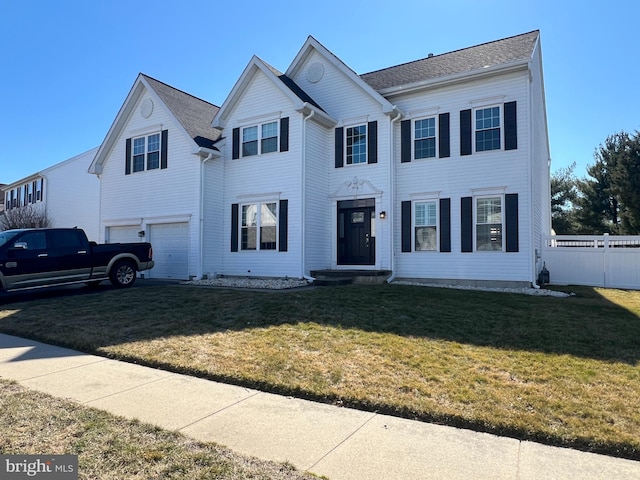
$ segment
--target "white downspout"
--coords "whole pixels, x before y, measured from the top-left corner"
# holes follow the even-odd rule
[[[201,161],[200,168],[200,181],[199,204],[199,256],[198,275],[193,280],[202,280],[204,274],[203,270],[204,254],[204,164],[213,158],[213,153],[209,153],[205,159]]]
[[[532,252],[534,256],[533,266],[531,271],[532,275],[531,284],[534,289],[538,289],[542,288],[537,283],[536,273],[538,261],[536,257],[535,235],[534,220],[534,193],[535,155],[533,115],[532,114],[533,98],[531,70],[531,61],[528,64],[528,77],[529,81],[527,85],[528,89],[529,113],[529,173],[528,171],[529,179],[529,225],[530,237],[529,248],[533,250],[529,256],[529,259]]]
[[[390,244],[390,264],[391,276],[387,279],[387,283],[391,283],[395,278],[395,245],[394,216],[396,203],[395,198],[395,185],[396,179],[395,170],[394,147],[395,143],[394,136],[394,123],[399,120],[402,114],[399,110],[396,117],[391,119],[390,123],[389,144],[390,158],[389,177],[390,181],[389,188],[390,206],[391,206],[388,218],[390,234],[389,240]]]
[[[316,279],[306,274],[305,249],[306,219],[306,197],[305,193],[306,157],[306,130],[307,120],[314,116],[316,110],[312,110],[307,116],[303,118],[302,134],[301,171],[301,180],[300,184],[301,192],[301,230],[300,255],[301,259],[300,263],[301,267],[300,277],[312,282]]]

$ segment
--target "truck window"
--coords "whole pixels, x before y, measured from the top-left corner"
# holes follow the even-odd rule
[[[47,248],[46,235],[45,231],[38,231],[36,232],[29,232],[22,235],[17,239],[14,244],[19,243],[26,244],[26,250],[43,250]]]
[[[49,230],[49,236],[51,248],[56,249],[80,249],[83,245],[77,230]]]

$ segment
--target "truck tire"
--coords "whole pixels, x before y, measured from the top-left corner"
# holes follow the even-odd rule
[[[109,278],[112,285],[118,288],[129,287],[133,285],[136,279],[136,268],[134,262],[127,260],[118,260],[113,266],[109,274]]]

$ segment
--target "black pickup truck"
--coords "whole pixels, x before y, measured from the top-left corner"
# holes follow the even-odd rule
[[[0,232],[0,291],[8,291],[78,283],[96,284],[108,279],[116,287],[132,286],[136,278],[136,272],[153,268],[151,243],[99,244],[88,241],[84,230],[76,228],[45,228],[38,229],[11,230]]]

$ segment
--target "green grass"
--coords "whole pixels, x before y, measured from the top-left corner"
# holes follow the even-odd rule
[[[26,390],[15,383],[0,380],[0,432],[0,451],[4,454],[36,455],[77,454],[79,479],[121,480],[176,479],[202,479],[239,480],[249,478],[259,480],[311,480],[317,477],[299,472],[289,465],[263,461],[236,454],[226,448],[210,443],[195,442],[178,433],[168,432],[153,426],[111,415],[105,412],[82,406],[77,403]]]
[[[99,291],[91,294],[10,304],[0,310],[0,331],[21,335],[86,351],[238,384],[335,403],[630,458],[640,459],[640,409],[634,408],[640,395],[640,292],[579,288],[571,298],[533,297],[524,295],[392,285],[321,288],[291,292],[259,292],[171,286]]]

